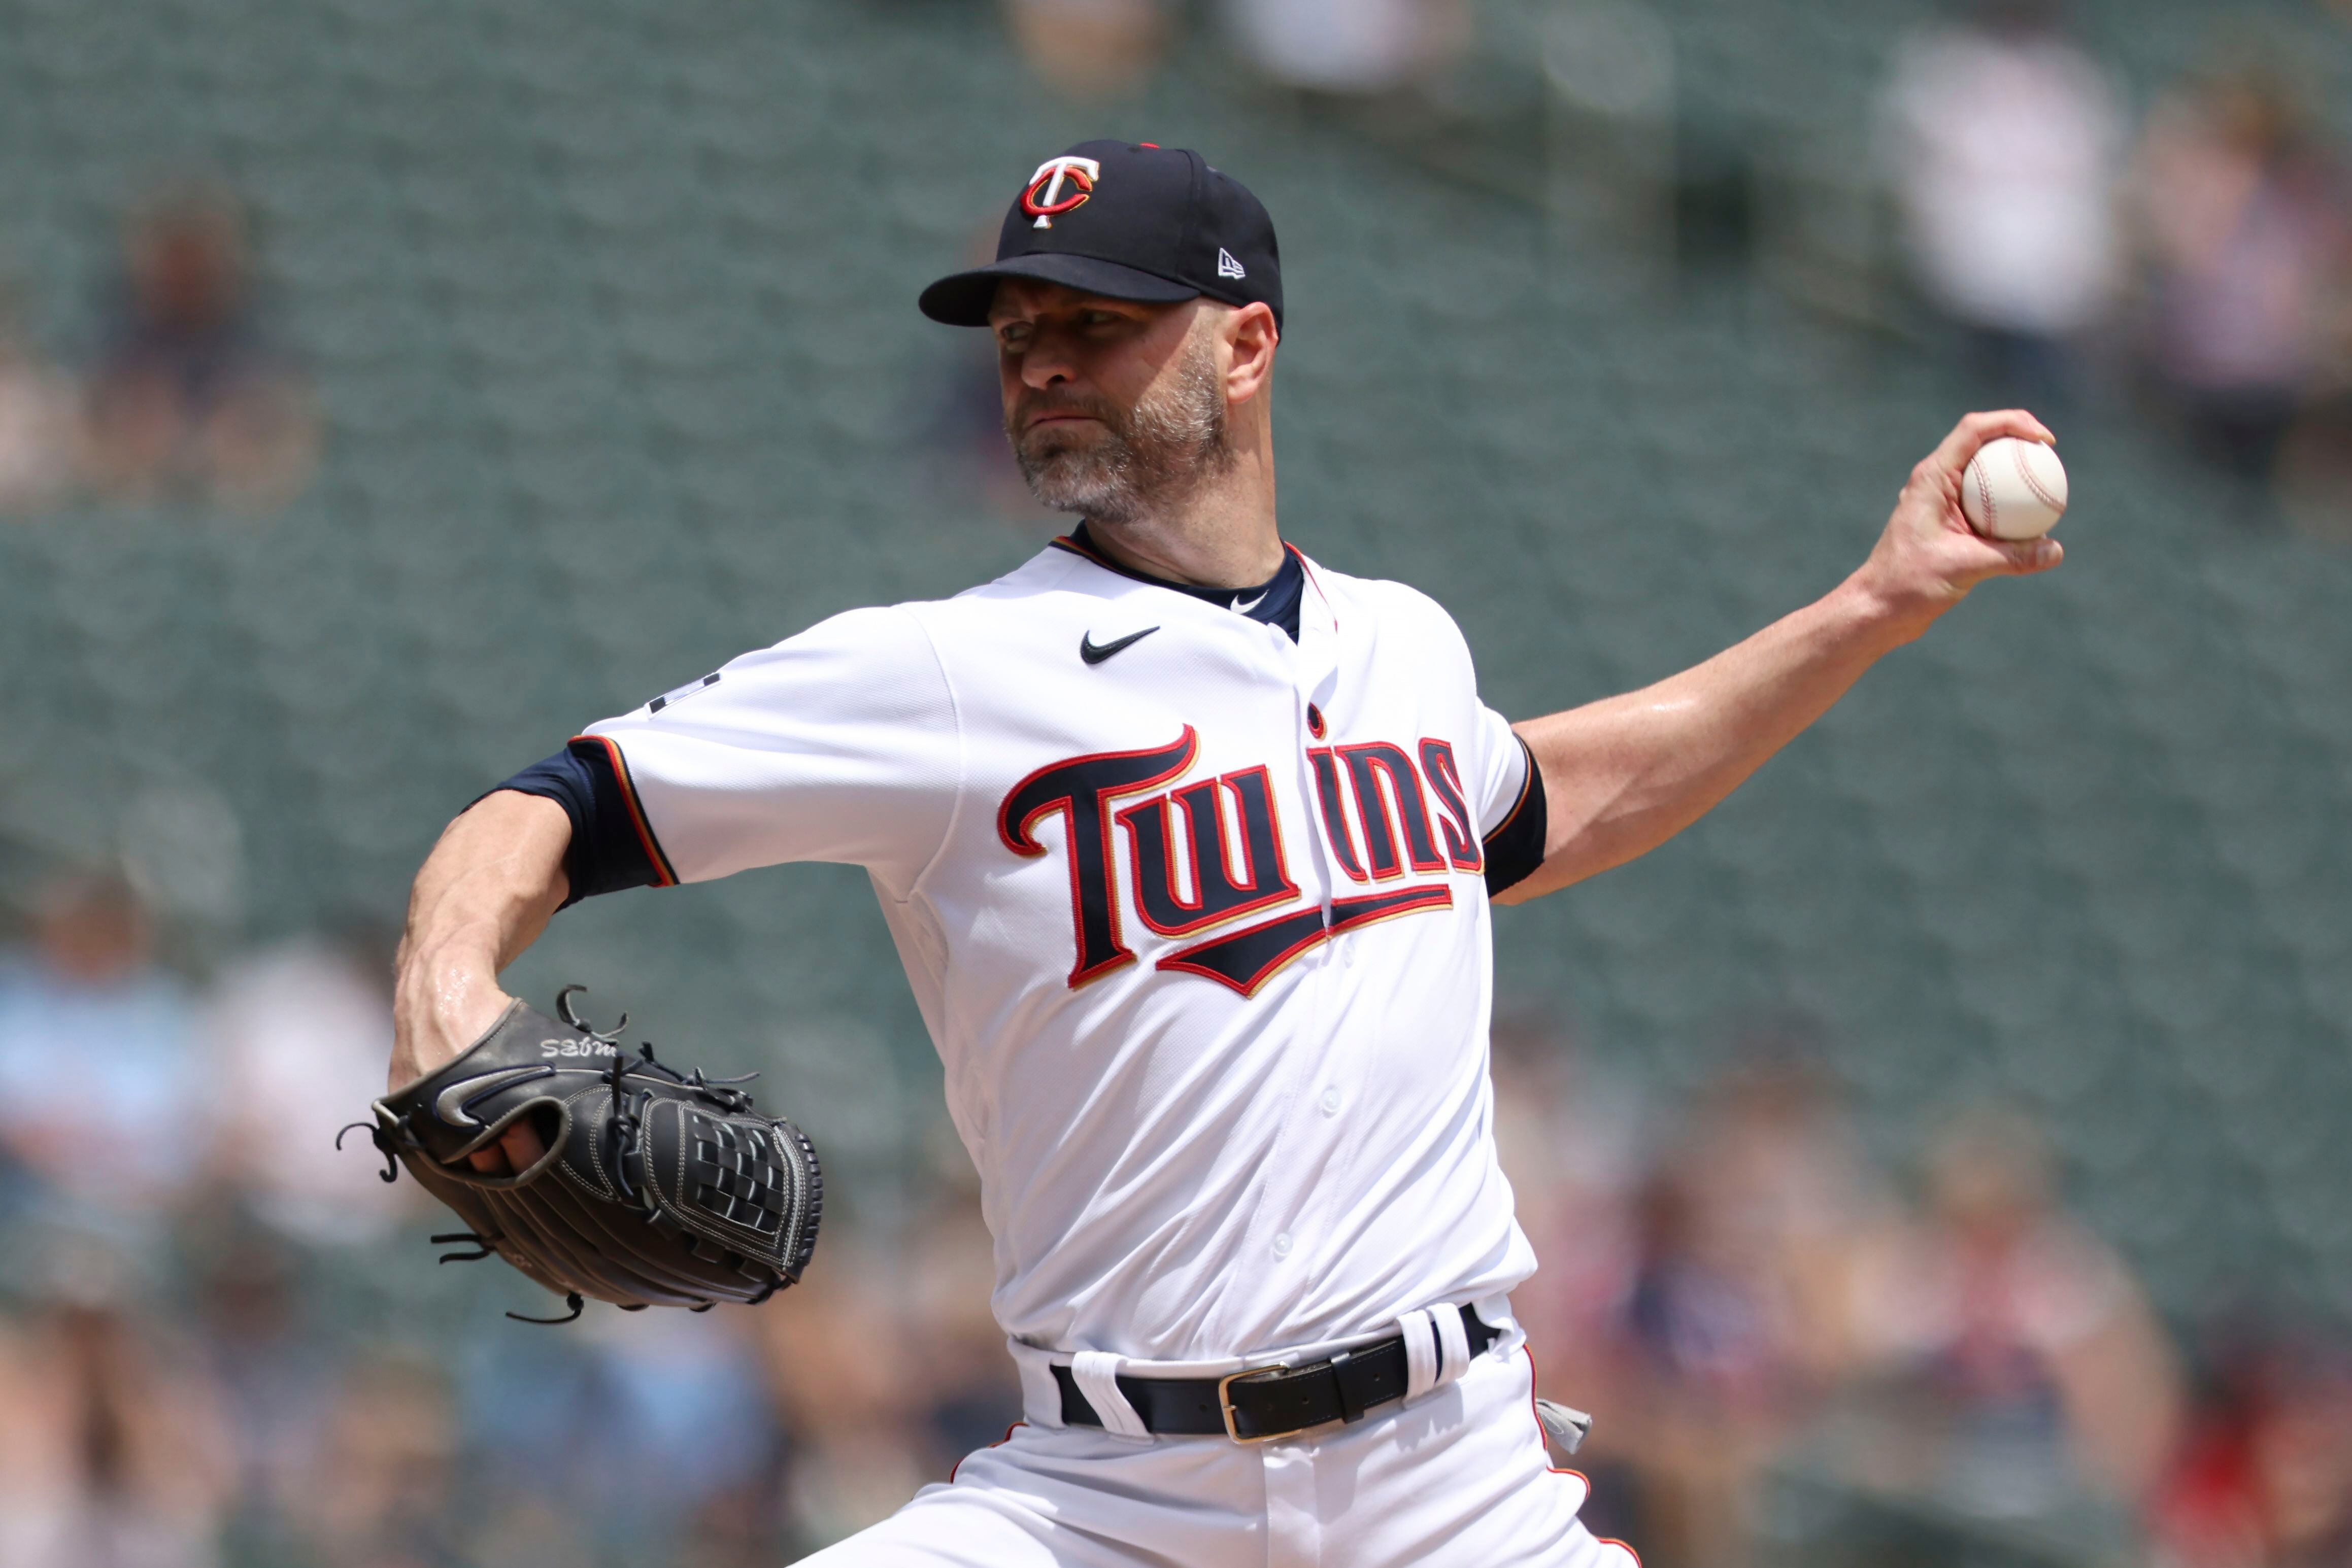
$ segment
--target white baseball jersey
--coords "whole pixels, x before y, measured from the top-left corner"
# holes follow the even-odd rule
[[[1386,1327],[1410,1308],[1496,1296],[1535,1268],[1493,1147],[1487,1059],[1492,949],[1480,844],[1532,787],[1526,753],[1501,716],[1480,703],[1465,639],[1442,608],[1410,588],[1307,568],[1297,635],[1117,570],[1061,540],[1008,576],[950,600],[849,612],[726,666],[715,678],[590,730],[613,749],[664,874],[694,882],[780,862],[828,860],[866,867],[941,1060],[951,1115],[979,1170],[998,1264],[993,1310],[1011,1336],[1040,1349],[1187,1362],[1266,1352]]]

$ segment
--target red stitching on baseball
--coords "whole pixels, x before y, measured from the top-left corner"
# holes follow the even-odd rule
[[[1976,473],[1980,508],[1984,514],[1985,531],[1989,534],[1998,538],[1997,526],[1998,509],[1991,494],[1987,475],[1980,458],[1970,465]]]
[[[2063,505],[2039,483],[2028,465],[2026,444],[2021,442],[2012,453],[2021,479],[2035,497],[2054,512],[2063,510]]]

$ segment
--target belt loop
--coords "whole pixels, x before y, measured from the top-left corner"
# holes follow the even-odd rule
[[[1118,1372],[1125,1358],[1114,1353],[1088,1351],[1076,1354],[1071,1370],[1073,1377],[1107,1432],[1129,1439],[1149,1440],[1150,1432],[1117,1383]]]
[[[1397,1321],[1404,1342],[1407,1363],[1407,1387],[1404,1399],[1409,1403],[1421,1397],[1437,1385],[1440,1361],[1436,1332],[1430,1311],[1417,1308],[1401,1315]]]
[[[1441,1384],[1450,1384],[1460,1378],[1467,1370],[1470,1359],[1467,1335],[1460,1307],[1451,1303],[1439,1303],[1431,1309],[1440,1349],[1440,1364],[1436,1380]]]

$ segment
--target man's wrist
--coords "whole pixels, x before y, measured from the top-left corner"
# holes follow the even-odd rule
[[[414,1039],[420,1034],[435,1037],[459,1050],[488,1029],[508,1000],[499,985],[495,956],[470,944],[451,942],[419,949],[408,956],[396,980],[394,1000],[396,1028],[403,1038]]]
[[[1836,587],[1826,600],[1843,623],[1850,625],[1855,634],[1874,645],[1875,653],[1883,653],[1918,639],[1948,606],[1948,602],[1891,584],[1867,562]]]

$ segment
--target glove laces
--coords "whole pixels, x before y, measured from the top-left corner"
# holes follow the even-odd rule
[[[563,1022],[594,1041],[612,1048],[610,1122],[614,1142],[612,1172],[616,1186],[649,1221],[659,1211],[629,1174],[630,1166],[646,1159],[645,1114],[653,1093],[649,1088],[631,1092],[630,1076],[656,1073],[725,1112],[741,1112],[752,1108],[749,1092],[736,1086],[756,1080],[757,1071],[729,1077],[709,1078],[699,1068],[683,1074],[658,1061],[650,1041],[641,1041],[634,1058],[620,1047],[619,1038],[630,1018],[624,1012],[610,1030],[597,1029],[578,1014],[571,998],[588,988],[577,984],[564,986],[556,997],[555,1009]],[[403,1115],[389,1127],[377,1121],[352,1122],[338,1131],[334,1145],[340,1152],[344,1136],[354,1128],[366,1130],[386,1164],[380,1179],[390,1184],[398,1178],[398,1152],[425,1153]],[[433,1245],[467,1249],[442,1253],[437,1262],[471,1262],[494,1256],[502,1235],[467,1230],[432,1235]],[[504,1315],[519,1322],[555,1326],[577,1321],[585,1312],[583,1294],[575,1290],[565,1294],[566,1316],[536,1317],[508,1311]],[[779,1277],[752,1301],[763,1301],[784,1282]],[[717,1303],[707,1300],[690,1310],[703,1312]],[[646,1303],[637,1303],[620,1310],[643,1312]]]

